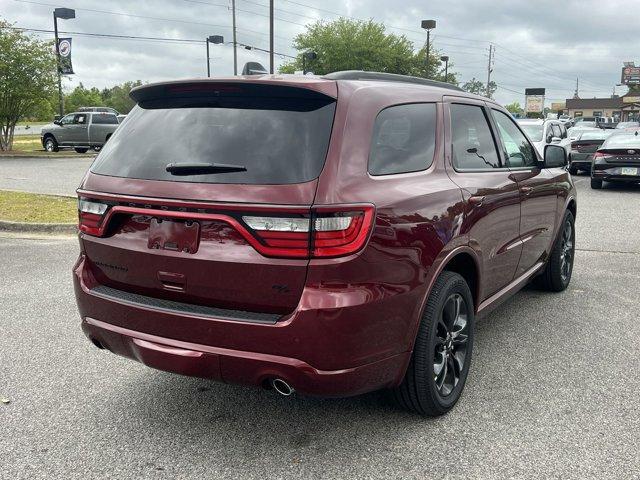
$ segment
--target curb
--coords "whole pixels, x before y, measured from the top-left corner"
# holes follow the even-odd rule
[[[0,231],[6,232],[23,233],[57,234],[77,234],[77,224],[59,224],[35,223],[13,222],[0,220]]]
[[[14,154],[5,152],[0,154],[0,160],[5,159],[23,158],[36,159],[44,158],[51,159],[63,159],[86,158],[94,158],[98,153],[90,154],[61,155],[54,155],[26,153],[18,153]]]

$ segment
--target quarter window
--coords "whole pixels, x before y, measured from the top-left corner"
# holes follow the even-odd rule
[[[368,165],[369,173],[373,175],[383,175],[413,172],[427,169],[432,164],[435,148],[436,124],[436,104],[426,104],[411,104],[395,106],[384,109],[378,114],[374,126]]]
[[[452,104],[450,108],[451,116],[452,142],[452,157],[454,168],[461,170],[489,170],[501,167],[494,140],[482,107],[470,105]]]
[[[497,110],[493,110],[493,115],[497,125],[504,149],[508,167],[531,167],[537,165],[537,159],[533,147],[526,138],[517,126],[507,115],[502,112]]]

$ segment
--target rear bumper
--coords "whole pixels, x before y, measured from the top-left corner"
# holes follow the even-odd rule
[[[386,312],[378,301],[337,308],[299,308],[289,317],[274,324],[231,321],[227,319],[204,319],[194,315],[182,315],[115,301],[92,293],[92,281],[81,257],[74,271],[74,285],[84,333],[91,341],[112,352],[160,370],[232,383],[261,386],[276,378],[284,379],[298,392],[309,395],[342,397],[355,395],[400,384],[411,354],[404,342],[397,340],[407,335],[401,325],[395,333],[386,324],[381,325],[372,314],[376,311]],[[395,299],[385,302],[386,308],[397,310]]]
[[[85,317],[82,322],[82,328],[86,336],[100,347],[105,348],[116,354],[138,361],[152,368],[185,375],[206,378],[231,383],[260,386],[268,385],[269,380],[278,378],[286,380],[293,388],[301,393],[309,395],[345,397],[363,393],[391,385],[397,374],[405,365],[408,359],[406,354],[399,354],[374,363],[346,369],[329,371],[318,370],[304,362],[296,359],[266,354],[232,350],[183,342],[125,329],[108,323]]]
[[[639,175],[622,175],[622,168],[626,168],[623,166],[613,166],[607,167],[606,165],[598,164],[592,171],[592,177],[598,179],[606,181],[625,182],[640,182],[640,165],[636,164],[631,164],[627,167],[635,168]]]

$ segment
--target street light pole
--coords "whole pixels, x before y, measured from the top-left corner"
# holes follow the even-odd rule
[[[436,20],[422,20],[421,27],[427,31],[426,57],[426,61],[425,63],[426,67],[426,71],[425,73],[427,78],[429,78],[430,50],[430,31],[436,27]]]
[[[307,72],[306,63],[307,60],[315,60],[317,57],[317,53],[314,51],[307,51],[302,54],[303,70],[303,75],[306,75]]]
[[[75,10],[67,8],[55,8],[53,12],[55,42],[56,62],[56,66],[58,83],[59,105],[59,114],[62,118],[64,114],[64,98],[62,92],[61,78],[62,74],[61,69],[59,42],[57,20],[58,18],[65,19],[71,19],[75,18]]]
[[[210,55],[209,42],[208,37],[205,41],[206,45],[206,49],[207,67],[207,77],[210,77]]]
[[[445,82],[448,82],[448,65],[449,57],[447,56],[441,56],[440,59],[441,61],[445,62]]]
[[[210,70],[210,51],[209,44],[211,43],[216,44],[220,44],[224,43],[224,39],[223,36],[217,35],[212,35],[207,37],[205,41],[206,45],[207,65],[207,77],[211,77]]]

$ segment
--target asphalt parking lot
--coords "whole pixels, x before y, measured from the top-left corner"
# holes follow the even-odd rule
[[[577,177],[579,193],[576,264],[570,289],[561,294],[549,294],[530,289],[523,291],[478,324],[473,364],[465,392],[457,407],[443,418],[425,419],[395,409],[380,392],[350,399],[331,400],[277,396],[270,392],[162,373],[94,348],[81,333],[72,290],[70,270],[77,253],[77,240],[61,238],[29,239],[1,237],[0,328],[0,394],[12,402],[0,405],[0,478],[455,478],[640,478],[640,334],[638,286],[640,282],[640,187],[623,187],[592,191],[585,176]]]
[[[75,191],[79,185],[85,173],[91,164],[94,157],[73,156],[71,152],[69,157],[0,157],[0,189],[9,190],[16,190],[37,193],[70,196],[75,196]]]

